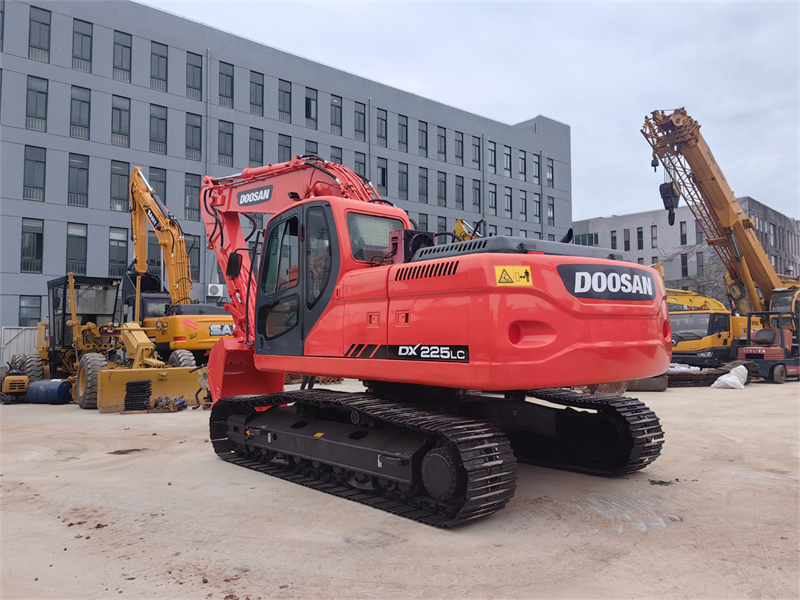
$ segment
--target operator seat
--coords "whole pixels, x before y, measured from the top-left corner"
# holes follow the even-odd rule
[[[767,328],[756,331],[751,340],[754,345],[763,346],[773,346],[780,347],[780,338],[779,334],[780,330],[776,328]],[[792,332],[789,330],[784,330],[784,348],[790,351],[792,342]]]

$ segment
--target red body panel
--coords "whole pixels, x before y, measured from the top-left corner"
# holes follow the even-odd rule
[[[254,356],[256,369],[297,372],[481,390],[512,390],[611,382],[660,375],[669,368],[671,339],[664,336],[664,319],[668,318],[664,297],[660,289],[654,301],[618,302],[579,299],[568,293],[556,269],[559,264],[601,264],[607,261],[562,256],[474,254],[448,259],[364,269],[343,274],[328,309],[307,336],[305,357]],[[352,345],[421,345],[469,346],[469,362],[429,361],[344,357]],[[494,265],[530,266],[533,286],[497,287]],[[429,267],[428,271],[439,272],[438,265],[459,262],[455,274],[402,280],[395,280],[400,269]],[[510,336],[512,325],[520,328]],[[407,319],[398,318],[398,313],[406,313]]]

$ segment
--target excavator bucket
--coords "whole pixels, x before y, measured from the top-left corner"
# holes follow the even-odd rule
[[[199,387],[196,371],[189,367],[182,368],[172,367],[173,368],[113,369],[101,370],[98,375],[97,407],[100,413],[119,412],[126,410],[126,384],[136,381],[149,381],[151,385],[150,406],[156,399],[169,397],[174,399],[182,396],[186,401],[186,406],[193,406],[197,404],[195,395]]]

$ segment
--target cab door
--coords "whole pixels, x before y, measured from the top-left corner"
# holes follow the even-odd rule
[[[270,220],[263,249],[258,285],[256,319],[256,353],[261,354],[292,356],[303,356],[306,336],[325,310],[334,289],[339,266],[338,240],[335,232],[332,210],[327,202],[303,204]]]

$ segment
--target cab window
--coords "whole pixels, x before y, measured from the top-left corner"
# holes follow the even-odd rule
[[[370,262],[377,258],[381,259],[388,253],[390,246],[389,235],[391,231],[405,228],[401,220],[351,212],[347,214],[348,229],[352,255],[355,260],[360,261]]]
[[[293,217],[277,225],[272,231],[266,247],[267,253],[262,279],[262,292],[267,295],[294,287],[298,284],[298,222],[297,217]]]
[[[330,277],[332,261],[331,250],[331,238],[327,220],[323,208],[316,207],[308,210],[306,222],[307,222],[307,306],[309,310],[316,304],[327,286]]]

